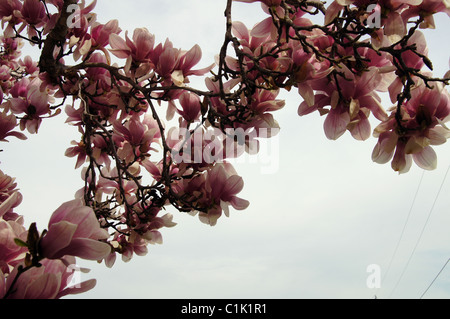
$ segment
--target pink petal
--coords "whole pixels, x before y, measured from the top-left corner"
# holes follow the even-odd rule
[[[30,283],[27,288],[25,294],[24,299],[54,299],[57,295],[60,288],[60,278],[58,275],[51,273],[44,273],[35,280]]]
[[[271,33],[273,25],[273,22],[271,17],[265,19],[257,24],[255,26],[251,31],[251,33],[250,33],[252,37],[260,38],[264,38],[268,37]]]
[[[232,25],[232,30],[234,34],[237,38],[241,40],[245,40],[247,43],[248,44],[250,40],[250,35],[248,30],[244,23],[243,23],[239,21],[234,21]]]
[[[405,154],[405,144],[403,143],[398,143],[394,156],[394,157],[391,163],[391,168],[392,166],[393,170],[399,172],[399,174],[405,173],[409,171],[411,167],[412,163],[412,156],[410,155]]]
[[[385,34],[387,35],[392,43],[399,41],[402,37],[406,35],[406,27],[404,22],[401,16],[398,12],[393,12],[389,15],[389,19],[387,19],[384,29]]]
[[[315,97],[314,92],[311,86],[307,83],[299,83],[298,86],[298,90],[300,95],[302,96],[309,107],[313,106],[315,102]]]
[[[209,173],[209,177],[208,180],[211,190],[211,196],[214,198],[219,199],[221,195],[227,179],[226,173],[223,167],[224,166],[214,166]]]
[[[413,155],[414,162],[420,167],[426,170],[432,170],[436,169],[437,165],[437,157],[435,152],[432,147],[428,146],[421,151],[421,152],[414,154]]]
[[[229,177],[226,182],[223,189],[223,200],[228,201],[229,197],[233,196],[238,193],[243,189],[244,183],[243,178],[237,175],[232,175],[234,176]]]
[[[109,42],[111,47],[110,52],[114,54],[116,57],[124,59],[128,58],[131,52],[124,39],[122,38],[118,35],[114,33],[109,36]]]
[[[69,201],[62,204],[55,210],[50,218],[50,219],[48,224],[50,228],[50,225],[58,222],[63,220],[67,213],[74,207],[76,207],[82,205],[82,200],[78,199],[74,199],[76,200]]]
[[[135,57],[137,61],[142,61],[147,58],[153,48],[154,44],[154,36],[148,32],[149,31],[145,28],[138,28],[134,30],[133,37],[134,42],[136,46],[136,53],[135,51],[136,56]]]
[[[367,140],[370,137],[371,133],[371,126],[369,120],[365,116],[358,120],[358,121],[350,130],[350,131],[352,135],[356,140],[363,141]]]
[[[160,75],[165,77],[171,74],[172,70],[173,71],[176,64],[176,58],[174,50],[171,48],[166,48],[161,54],[159,57],[158,65],[157,67],[157,71]]]
[[[20,98],[12,98],[10,101],[11,110],[16,114],[24,113],[26,112],[28,107],[28,103],[24,100]]]
[[[80,283],[73,287],[68,287],[59,293],[56,297],[58,299],[67,295],[72,294],[78,294],[83,293],[90,290],[94,288],[97,282],[96,279],[91,279]]]
[[[81,257],[79,258],[90,260],[101,260],[107,257],[111,252],[111,248],[109,244],[97,240],[82,238],[74,238],[68,246],[58,253],[62,256],[67,255]]]
[[[230,202],[231,205],[237,210],[242,210],[246,209],[249,205],[250,204],[249,201],[242,199],[238,197],[234,197]]]
[[[77,225],[77,230],[74,235],[74,237],[88,237],[98,239],[105,239],[109,237],[109,236],[106,230],[100,228],[98,220],[93,212],[92,208],[85,206],[81,206],[74,209],[67,213],[65,219],[73,224]]]
[[[339,4],[337,1],[333,1],[328,7],[325,16],[325,25],[326,25],[332,22],[339,14],[343,7],[343,5]]]
[[[394,133],[382,133],[379,138],[379,140],[374,149],[372,155],[372,160],[377,163],[384,164],[388,162],[392,159],[398,139],[397,135]]]
[[[185,71],[189,70],[197,64],[200,60],[202,56],[202,52],[200,46],[196,44],[187,52],[184,58],[183,70]]]
[[[350,115],[346,112],[341,113],[338,109],[331,109],[326,118],[324,122],[324,129],[326,137],[331,140],[335,140],[344,134],[350,121]]]
[[[382,105],[374,96],[370,95],[368,95],[358,98],[360,105],[361,108],[365,108],[369,109],[376,118],[381,121],[386,121],[388,117],[384,108]]]
[[[450,130],[441,126],[437,126],[432,129],[429,130],[428,136],[430,140],[430,144],[433,145],[440,145],[445,143],[450,136]]]
[[[22,134],[24,133],[14,131],[12,132],[10,132],[6,135],[11,136],[13,136],[22,140],[26,140],[27,139],[26,135]]]
[[[158,167],[152,162],[148,160],[144,161],[140,164],[153,176],[156,177],[161,175],[161,173]]]
[[[77,225],[70,223],[66,221],[60,221],[62,222],[55,223],[50,226],[48,231],[46,235],[41,239],[40,244],[40,248],[43,256],[51,259],[58,258],[64,256],[60,254],[60,251],[67,247],[70,243],[77,228]]]
[[[2,216],[9,211],[9,210],[17,205],[18,201],[21,201],[21,194],[17,192],[15,192],[9,196],[5,201],[0,204],[0,217]]]

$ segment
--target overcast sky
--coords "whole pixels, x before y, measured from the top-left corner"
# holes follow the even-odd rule
[[[327,140],[323,131],[323,119],[316,113],[302,118],[297,115],[297,108],[302,99],[294,92],[290,92],[284,109],[274,114],[281,127],[280,135],[269,142],[261,151],[271,155],[269,163],[260,157],[234,165],[246,184],[240,195],[252,203],[246,211],[231,211],[230,218],[222,217],[214,228],[201,223],[198,218],[172,211],[177,227],[162,230],[164,244],[149,247],[149,255],[142,257],[135,256],[128,264],[118,260],[112,269],[91,262],[79,262],[83,266],[91,269],[90,273],[81,275],[82,280],[97,278],[97,287],[79,297],[88,298],[375,298],[419,298],[424,292],[450,256],[450,196],[450,176],[444,182],[444,176],[450,164],[450,148],[448,143],[434,148],[438,155],[438,169],[426,172],[414,165],[408,174],[400,175],[391,170],[390,166],[372,163],[371,154],[377,139],[372,138],[365,142],[357,142],[348,133],[336,142]],[[80,170],[74,171],[75,160],[63,156],[71,140],[79,140],[77,130],[64,124],[64,116],[43,121],[39,134],[24,141],[15,140],[2,146],[4,152],[0,153],[1,170],[16,178],[25,200],[19,209],[28,224],[36,220],[40,230],[46,228],[49,216],[61,203],[72,199],[74,194],[82,185]],[[198,0],[170,1],[142,0],[138,1],[98,0],[97,11],[100,23],[117,18],[123,31],[145,26],[162,42],[168,37],[176,46],[187,50],[197,43],[202,47],[204,57],[200,66],[210,65],[223,42],[225,0],[204,1]],[[448,70],[450,44],[446,31],[450,25],[447,17],[440,14],[436,30],[427,33],[431,59],[435,63],[436,75],[441,76]],[[234,20],[244,21],[249,27],[265,16],[258,4],[235,3],[233,13]],[[441,274],[424,298],[450,298],[450,265]],[[383,279],[380,289],[370,289],[367,285],[369,265],[378,265]],[[403,237],[396,250],[403,229]],[[394,261],[389,265],[395,249]]]

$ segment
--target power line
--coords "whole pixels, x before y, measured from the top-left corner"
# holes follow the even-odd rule
[[[383,276],[382,283],[385,281],[388,275],[392,265],[393,261],[396,257],[399,246],[403,238],[405,230],[410,218],[411,214],[412,211],[421,186],[425,172],[425,170],[423,170],[413,199],[402,230],[393,253],[390,260],[386,271]],[[384,285],[380,285],[380,287],[382,286]]]
[[[409,265],[410,262],[414,254],[422,237],[426,227],[429,221],[440,193],[442,189],[447,176],[450,168],[450,165],[449,165],[443,179],[439,189],[428,215],[424,225],[419,236],[406,264],[397,282],[390,295],[391,296],[396,289],[400,282]]]
[[[423,293],[420,298],[421,300],[423,297],[439,276],[445,268],[449,262],[450,260],[450,258],[449,258],[441,269],[430,284],[427,288]]]

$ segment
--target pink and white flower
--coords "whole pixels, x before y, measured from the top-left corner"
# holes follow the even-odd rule
[[[62,204],[51,216],[48,227],[48,231],[43,237],[40,242],[40,248],[42,256],[51,259],[58,259],[67,255],[72,256],[77,256],[84,259],[95,260],[101,260],[110,254],[112,248],[104,241],[110,236],[106,230],[101,228],[92,208],[84,206],[81,199],[77,199]]]
[[[9,290],[10,292],[6,299],[57,299],[70,294],[76,294],[85,292],[93,288],[96,284],[96,279],[91,279],[74,285],[70,285],[75,272],[81,270],[75,264],[75,257],[67,257],[62,260],[53,260],[45,259],[41,261],[41,267],[34,267],[24,272],[15,280],[18,273],[18,266],[8,276],[0,271],[0,298],[4,297]]]

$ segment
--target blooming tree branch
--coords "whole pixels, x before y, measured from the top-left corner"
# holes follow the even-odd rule
[[[377,163],[390,163],[394,170],[405,174],[414,162],[423,169],[435,169],[438,157],[431,146],[444,144],[450,136],[446,123],[450,113],[449,85],[450,73],[441,78],[433,75],[425,38],[419,29],[434,27],[433,15],[439,12],[450,13],[447,2],[431,0],[397,1],[336,0],[329,3],[309,0],[240,0],[240,2],[259,2],[268,17],[250,29],[243,23],[232,19],[232,0],[228,0],[224,11],[226,27],[224,40],[215,63],[198,68],[203,53],[197,44],[188,50],[176,49],[170,40],[157,44],[154,36],[145,27],[123,35],[117,20],[100,23],[93,12],[96,0],[89,5],[75,0],[3,0],[0,5],[3,32],[0,56],[0,141],[8,141],[12,138],[27,139],[25,133],[36,134],[46,118],[65,115],[66,122],[78,128],[81,138],[66,150],[66,156],[76,158],[75,167],[83,170],[83,181],[73,200],[63,203],[51,216],[47,229],[40,232],[34,223],[26,230],[22,217],[13,212],[23,199],[12,178],[0,172],[0,298],[55,298],[92,289],[96,281],[88,281],[77,287],[66,286],[74,272],[75,258],[98,260],[112,267],[118,254],[127,262],[134,255],[146,255],[149,245],[162,243],[161,228],[174,226],[173,216],[165,211],[170,207],[199,216],[202,222],[214,226],[222,215],[229,215],[229,206],[237,210],[246,209],[250,202],[237,196],[243,188],[243,180],[226,160],[247,152],[258,152],[258,140],[276,135],[280,127],[273,114],[286,104],[278,95],[283,90],[297,89],[300,101],[297,113],[302,116],[318,111],[324,118],[324,134],[333,141],[348,132],[357,140],[367,140],[372,133],[378,139],[371,157]],[[38,62],[29,57],[21,58],[20,47],[26,42],[41,49]],[[203,77],[207,90],[201,90],[190,85],[192,77]],[[391,108],[382,105],[379,93],[390,94]],[[369,119],[372,115],[379,123],[373,131]]]

